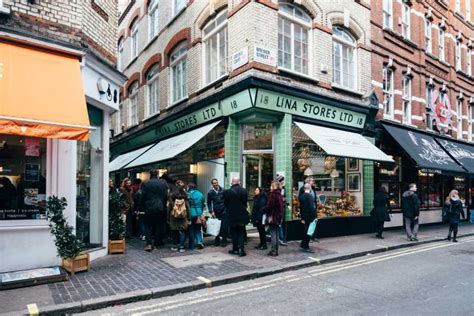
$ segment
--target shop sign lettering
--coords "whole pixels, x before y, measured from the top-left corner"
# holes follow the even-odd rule
[[[282,112],[314,119],[359,128],[363,128],[365,123],[365,114],[343,109],[329,105],[313,101],[285,95],[259,89],[256,100],[256,107],[276,111]]]
[[[220,103],[223,116],[228,116],[252,107],[251,97],[250,94],[250,90],[244,90],[230,97],[223,99]]]

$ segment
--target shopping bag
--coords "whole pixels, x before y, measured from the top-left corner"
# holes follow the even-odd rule
[[[317,221],[319,220],[315,219],[316,220],[312,221],[308,228],[307,235],[312,237],[315,234],[316,230]]]
[[[219,235],[221,225],[221,221],[215,218],[211,218],[207,220],[206,227],[206,232],[208,235],[217,236]]]

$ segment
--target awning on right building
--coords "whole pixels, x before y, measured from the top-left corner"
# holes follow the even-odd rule
[[[384,128],[412,159],[416,164],[418,168],[430,170],[435,170],[452,172],[465,173],[466,171],[454,160],[450,157],[445,149],[440,146],[436,140],[432,136],[409,129],[391,126],[387,124],[383,124]]]
[[[474,146],[441,138],[435,137],[435,139],[452,157],[470,173],[474,174]]]

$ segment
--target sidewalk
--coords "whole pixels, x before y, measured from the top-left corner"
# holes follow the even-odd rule
[[[383,240],[374,238],[374,234],[360,235],[321,239],[319,243],[310,243],[315,254],[307,254],[300,251],[298,242],[289,242],[286,247],[280,247],[280,255],[276,257],[267,257],[267,251],[253,250],[258,242],[257,234],[249,234],[246,257],[238,257],[228,254],[229,246],[225,248],[208,246],[202,250],[189,251],[180,254],[164,248],[148,253],[143,251],[143,241],[135,240],[128,243],[127,254],[108,256],[92,262],[90,271],[70,276],[70,281],[0,292],[0,313],[9,313],[13,315],[27,314],[27,304],[37,304],[40,312],[50,313],[61,312],[78,312],[118,304],[187,292],[201,288],[250,279],[274,273],[342,260],[373,253],[391,250],[423,243],[438,241],[446,237],[447,231],[446,224],[437,226],[421,227],[418,242],[408,242],[402,230],[385,231]],[[459,236],[474,235],[474,225],[462,224],[459,229]],[[212,244],[212,238],[205,238],[208,244]]]

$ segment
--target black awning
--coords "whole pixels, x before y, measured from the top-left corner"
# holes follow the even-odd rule
[[[383,125],[386,130],[403,149],[415,162],[419,168],[431,170],[436,170],[454,172],[460,172],[465,173],[466,171],[455,161],[447,153],[436,141],[433,136],[410,130],[383,124]]]
[[[474,173],[474,146],[444,139],[435,137],[436,141],[461,165],[470,173]]]

